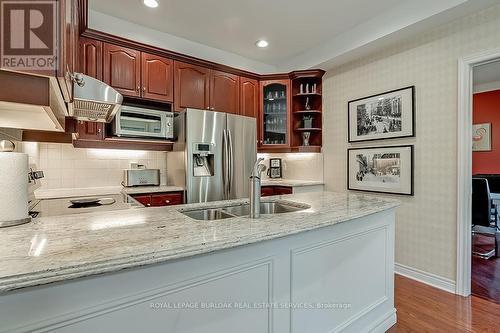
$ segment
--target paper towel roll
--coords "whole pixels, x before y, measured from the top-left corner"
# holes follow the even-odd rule
[[[23,153],[7,152],[0,152],[0,222],[21,220],[29,217],[28,212],[28,155]]]

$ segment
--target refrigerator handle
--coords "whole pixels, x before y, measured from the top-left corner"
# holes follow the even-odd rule
[[[227,130],[223,130],[223,145],[222,149],[223,153],[222,164],[222,177],[223,193],[223,197],[224,199],[228,199],[228,173],[229,169],[228,160],[229,156],[228,155],[228,143]]]
[[[229,151],[229,155],[228,182],[228,194],[229,196],[232,190],[234,171],[234,154],[233,145],[232,134],[231,130],[228,130],[228,135]]]

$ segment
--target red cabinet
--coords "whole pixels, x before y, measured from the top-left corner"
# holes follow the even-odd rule
[[[239,76],[224,72],[210,69],[203,67],[176,61],[174,65],[174,76],[175,94],[174,107],[175,111],[181,111],[186,108],[195,108],[222,112],[238,114],[240,106],[240,97]]]
[[[239,114],[245,116],[256,118],[258,118],[259,92],[259,83],[257,80],[243,77],[240,77],[240,110]]]
[[[175,111],[181,111],[186,108],[209,109],[210,97],[210,76],[211,70],[203,67],[175,61],[174,64],[174,76],[175,94],[174,107]]]
[[[104,52],[103,67],[103,81],[113,87],[119,92],[126,96],[139,97],[141,96],[141,64],[140,51],[135,50],[107,43],[104,43],[103,54]]]
[[[105,135],[104,131],[105,125],[104,123],[83,121],[78,121],[76,126],[78,139],[81,140],[104,140]]]
[[[261,189],[261,196],[283,195],[287,194],[291,194],[293,193],[293,189],[292,187],[284,186],[262,186]]]
[[[237,114],[239,113],[239,76],[224,72],[212,70],[211,73],[210,96],[210,109],[216,111]]]
[[[145,98],[157,100],[165,102],[173,102],[174,97],[173,94],[174,90],[173,83],[173,60],[163,57],[146,53],[142,53],[141,57],[142,65],[142,97]]]
[[[80,38],[79,45],[80,49],[79,58],[79,71],[84,74],[88,75],[97,79],[102,80],[102,56],[103,58],[102,49],[102,42],[93,39],[85,38]]]
[[[183,192],[169,192],[167,193],[154,193],[144,194],[132,195],[133,198],[145,206],[150,207],[155,207],[184,204],[184,196]]]

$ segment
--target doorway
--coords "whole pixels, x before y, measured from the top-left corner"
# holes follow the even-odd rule
[[[481,228],[473,233],[472,209],[473,201],[472,193],[473,175],[480,176],[500,174],[500,165],[497,173],[485,174],[481,171],[492,171],[479,161],[490,153],[492,147],[500,148],[495,145],[491,136],[492,123],[484,120],[483,116],[474,115],[474,105],[478,105],[476,93],[485,92],[489,89],[496,90],[500,89],[493,89],[495,82],[495,75],[491,75],[491,69],[500,65],[500,49],[498,49],[467,57],[459,60],[458,114],[457,149],[458,164],[457,181],[457,266],[456,293],[467,297],[473,292],[478,295],[480,288],[492,288],[493,292],[498,287],[498,302],[500,302],[500,260],[498,268],[498,281],[494,280],[496,269],[496,257],[484,258],[473,256],[471,251],[482,252],[495,247],[495,231],[489,240],[481,234],[486,230]],[[478,181],[474,180],[475,187],[474,196],[475,212],[477,212],[477,195]],[[481,282],[479,277],[487,277],[489,270],[491,278]],[[500,122],[496,129],[498,134],[494,137],[500,137]],[[487,293],[483,293],[483,297],[489,297]],[[498,80],[500,83],[500,69]],[[485,266],[480,264],[487,264],[489,268]],[[492,199],[492,204],[496,203]]]

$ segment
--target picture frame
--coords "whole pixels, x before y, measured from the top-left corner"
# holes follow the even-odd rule
[[[390,146],[359,148],[351,148],[347,150],[347,184],[348,190],[355,190],[369,192],[394,194],[414,196],[414,145],[401,145],[399,146]]]
[[[415,137],[415,85],[406,87],[349,101],[348,104],[348,143],[398,138],[411,137]]]
[[[472,152],[483,152],[492,151],[492,145],[491,147],[492,138],[491,123],[482,123],[478,124],[473,124],[473,132],[472,136],[473,140],[472,145]]]

